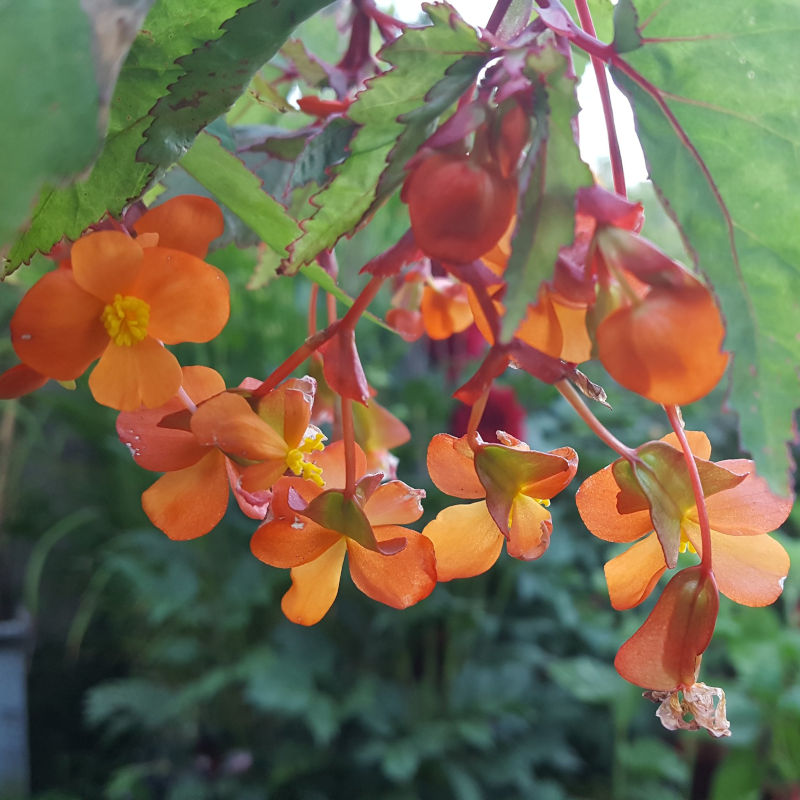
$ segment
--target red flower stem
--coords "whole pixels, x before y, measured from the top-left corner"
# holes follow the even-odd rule
[[[274,371],[265,380],[252,394],[253,397],[262,397],[274,388],[297,368],[341,329],[350,326],[354,327],[378,292],[386,278],[374,275],[355,300],[348,311],[342,319],[332,323],[326,328],[311,336]]]
[[[355,477],[355,443],[354,426],[352,408],[352,400],[341,396],[341,412],[342,436],[344,444],[345,462],[345,481],[344,494],[346,498],[352,498],[355,492],[356,484]]]
[[[511,0],[497,0],[495,7],[486,26],[486,30],[492,34],[496,33],[501,23],[511,4]]]
[[[556,388],[573,408],[596,436],[608,446],[629,462],[639,462],[639,457],[636,451],[626,446],[611,433],[596,417],[587,406],[575,388],[565,378],[555,383]]]
[[[712,574],[712,554],[710,524],[703,489],[696,462],[688,442],[681,420],[678,406],[666,404],[663,408],[680,443],[689,474],[695,499],[701,536],[702,548],[701,566],[707,574]]]
[[[601,100],[607,133],[611,166],[615,192],[623,197],[626,197],[626,185],[620,147],[615,125],[614,115],[611,101],[607,74],[602,60],[594,55],[590,55],[591,62],[595,73]],[[588,5],[587,0],[575,0],[581,26],[589,35],[596,38],[596,32]]]
[[[478,399],[472,406],[468,422],[467,435],[476,431],[482,419],[488,399],[491,386],[491,382]]]

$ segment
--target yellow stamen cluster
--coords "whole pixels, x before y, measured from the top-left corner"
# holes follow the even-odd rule
[[[686,536],[686,534],[682,532],[679,547],[679,553],[683,553],[688,552],[692,554],[698,554],[695,548]]]
[[[321,432],[317,432],[312,437],[306,438],[300,443],[299,447],[290,449],[286,456],[286,463],[289,470],[295,475],[311,481],[321,488],[325,486],[322,476],[322,470],[319,466],[305,460],[305,455],[316,451],[320,451],[324,449],[323,441],[325,437]]]
[[[118,346],[125,346],[129,347],[143,340],[147,335],[147,331],[150,315],[150,307],[148,303],[136,297],[116,294],[112,303],[105,306],[101,316],[101,320],[113,343]]]

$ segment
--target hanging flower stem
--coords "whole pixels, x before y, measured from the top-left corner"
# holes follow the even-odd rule
[[[354,495],[356,486],[355,477],[355,443],[354,426],[352,408],[352,400],[342,397],[341,400],[341,418],[342,436],[344,444],[345,464],[345,484],[344,491],[345,497],[350,498]]]
[[[696,462],[689,445],[681,420],[678,406],[672,405],[662,406],[680,443],[689,474],[695,499],[698,517],[698,523],[701,531],[702,551],[701,566],[707,573],[712,574],[712,555],[710,526],[704,493]]]
[[[471,408],[468,424],[467,433],[470,434],[476,431],[482,419],[487,403],[491,387],[491,383],[481,395]]]
[[[639,457],[635,450],[628,447],[615,437],[597,418],[590,410],[577,391],[565,378],[555,383],[557,389],[578,414],[596,436],[608,446],[629,462],[639,462]]]
[[[591,61],[597,82],[603,110],[609,146],[609,153],[615,192],[621,196],[626,197],[626,185],[620,147],[615,125],[614,115],[611,100],[608,79],[604,63],[598,56],[590,55]],[[587,0],[576,0],[576,6],[581,26],[589,35],[596,38],[596,32]]]

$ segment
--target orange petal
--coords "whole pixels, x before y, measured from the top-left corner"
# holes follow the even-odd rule
[[[641,541],[635,543],[624,552],[607,562],[604,568],[611,604],[616,610],[624,610],[634,607],[647,598],[663,573],[667,570],[661,545],[656,534],[652,533]]]
[[[313,625],[320,621],[331,607],[337,595],[346,547],[345,540],[341,539],[315,560],[291,569],[292,586],[282,598],[281,607],[287,618],[295,623],[308,626]]]
[[[351,539],[347,540],[351,576],[355,584],[364,594],[377,601],[398,609],[406,608],[420,601],[432,592],[436,584],[436,565],[433,545],[426,537],[412,530],[394,525],[385,525],[375,528],[375,535],[379,542],[405,537],[407,543],[403,550],[392,555],[386,555],[364,548]]]
[[[587,528],[596,536],[607,541],[620,542],[631,542],[642,537],[653,528],[649,510],[645,509],[628,514],[620,514],[617,510],[617,496],[620,488],[614,479],[612,469],[613,465],[609,465],[585,480],[576,493],[576,504],[580,515]]]
[[[560,358],[563,344],[563,338],[560,324],[546,286],[542,285],[539,291],[536,305],[528,304],[526,315],[515,334],[516,338],[555,358]]]
[[[199,443],[191,431],[159,426],[159,422],[167,415],[184,410],[185,406],[180,398],[174,397],[165,404],[157,408],[146,408],[118,414],[116,425],[118,436],[131,452],[137,464],[145,469],[164,472],[178,470],[194,464],[207,452],[207,448]],[[191,366],[182,368],[183,387],[192,402],[196,403],[225,390],[224,379],[213,369],[202,366]]]
[[[772,493],[766,481],[756,474],[754,462],[743,459],[718,461],[717,464],[738,474],[747,474],[746,478],[739,485],[706,498],[706,505],[712,526],[715,530],[725,534],[751,536],[770,532],[775,530],[786,521],[793,506],[792,498],[783,498]]]
[[[223,454],[212,450],[194,465],[184,469],[168,473],[157,480],[142,496],[142,505],[150,520],[170,538],[176,540],[189,540],[204,535],[214,528],[224,515],[228,505],[228,483]]]
[[[215,202],[208,198],[196,195],[180,195],[148,210],[133,226],[137,234],[153,232],[158,233],[158,246],[182,251],[196,256],[201,259],[205,258],[210,243],[223,233],[224,227],[224,220],[222,212]]]
[[[427,459],[428,471],[433,482],[440,491],[452,496],[467,499],[483,498],[486,492],[475,471],[473,453],[467,442],[465,437],[457,438],[447,434],[436,434],[428,446]]]
[[[575,308],[553,301],[553,307],[561,328],[563,341],[561,350],[558,357],[573,363],[581,363],[590,359],[592,350],[592,343],[587,330],[586,321],[586,308]]]
[[[181,384],[181,368],[176,358],[155,340],[149,336],[132,346],[119,346],[109,343],[89,379],[89,385],[94,398],[98,403],[123,411],[132,411],[143,405],[150,408],[164,405],[176,394]]]
[[[150,304],[149,334],[167,344],[186,342],[206,342],[219,334],[229,318],[229,285],[224,273],[190,254],[158,247],[145,249],[139,276],[128,292]]]
[[[746,606],[759,607],[771,604],[780,596],[790,565],[789,556],[781,544],[769,535],[731,536],[711,530],[713,568],[720,592],[735,602]],[[687,535],[698,553],[703,555],[699,529],[692,525],[686,528]]]
[[[110,341],[100,317],[104,306],[102,302],[78,286],[70,270],[58,269],[43,276],[23,297],[10,322],[12,343],[20,360],[37,372],[57,380],[71,380],[81,375],[93,361],[99,357]]]
[[[310,459],[322,469],[322,476],[325,482],[325,489],[344,489],[346,481],[345,476],[344,443],[340,440],[326,446],[324,450],[313,453]],[[355,451],[355,475],[357,480],[366,473],[366,458],[361,448],[356,444]]]
[[[711,444],[706,433],[702,431],[694,431],[686,430],[685,434],[691,450],[695,457],[705,460],[709,460],[711,453]],[[680,443],[675,433],[671,432],[660,439],[681,451],[682,451]]]
[[[289,379],[275,389],[259,399],[257,410],[258,416],[283,437],[290,449],[298,446],[305,435],[310,421],[316,388],[316,381],[308,376],[301,379]]]
[[[728,355],[721,351],[725,331],[720,314],[709,290],[699,284],[685,287],[653,288],[639,305],[619,309],[601,321],[596,333],[599,357],[611,376],[625,387],[655,402],[665,404],[688,404],[708,394],[719,382],[728,364]]]
[[[326,529],[313,522],[296,516],[288,518],[274,519],[260,526],[252,536],[250,544],[252,553],[261,561],[275,567],[285,568],[296,567],[315,560],[339,541],[341,535]]]
[[[25,364],[20,363],[0,374],[0,399],[10,399],[17,398],[30,393],[44,385],[50,379]]]
[[[100,231],[83,237],[74,243],[71,252],[72,269],[76,283],[87,292],[102,300],[104,304],[111,303],[117,293],[124,295],[133,294],[130,290],[140,272],[143,250],[133,238],[119,231]]]
[[[694,684],[701,656],[710,641],[716,621],[719,602],[718,595],[713,579],[698,566],[681,570],[670,581],[645,622],[619,650],[615,659],[615,667],[623,678],[643,688],[667,691]]]
[[[481,574],[492,567],[501,552],[504,539],[490,515],[485,502],[446,507],[436,518],[425,526],[422,534],[432,541],[436,556],[436,568],[439,581],[447,581],[457,578],[466,578]]]
[[[510,556],[521,560],[528,561],[537,559],[544,553],[549,545],[552,528],[552,522],[550,514],[545,508],[534,499],[522,493],[518,493],[513,502],[511,514],[511,524],[507,546],[507,551]]]
[[[423,511],[421,501],[425,496],[424,490],[415,489],[398,480],[394,480],[379,486],[375,492],[371,495],[364,506],[364,511],[372,527],[384,525],[404,524],[416,521],[421,516]]]
[[[231,457],[249,461],[284,460],[288,449],[286,444],[279,434],[263,421],[252,409],[245,398],[240,395],[227,392],[218,395],[201,404],[193,415],[191,421],[191,429],[201,444],[218,447]]]
[[[436,287],[426,284],[424,288],[420,309],[422,313],[426,333],[432,339],[439,340],[446,339],[454,334],[465,330],[473,323],[473,315],[463,287],[457,284],[452,284],[452,288],[458,291],[441,291]]]

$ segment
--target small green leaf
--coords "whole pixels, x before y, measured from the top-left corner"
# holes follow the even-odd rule
[[[524,316],[529,303],[535,302],[540,284],[551,278],[559,250],[572,242],[574,233],[575,193],[579,187],[592,185],[593,181],[590,170],[582,160],[573,135],[572,121],[579,111],[575,91],[576,79],[572,77],[570,64],[565,55],[553,46],[547,46],[528,58],[526,73],[533,83],[540,86],[535,108],[536,126],[535,139],[521,172],[521,196],[517,227],[512,242],[512,250],[505,273],[508,289],[506,295],[507,308],[503,320],[503,337],[509,340]]]
[[[615,50],[619,53],[625,53],[639,48],[642,44],[642,38],[638,27],[639,21],[637,12],[631,0],[619,0],[614,10],[614,36],[613,43]]]
[[[197,136],[191,148],[181,160],[180,166],[251,227],[276,253],[285,254],[285,247],[300,233],[297,225],[278,202],[263,190],[260,179],[253,175],[237,157],[224,148],[217,137],[205,132]]]

